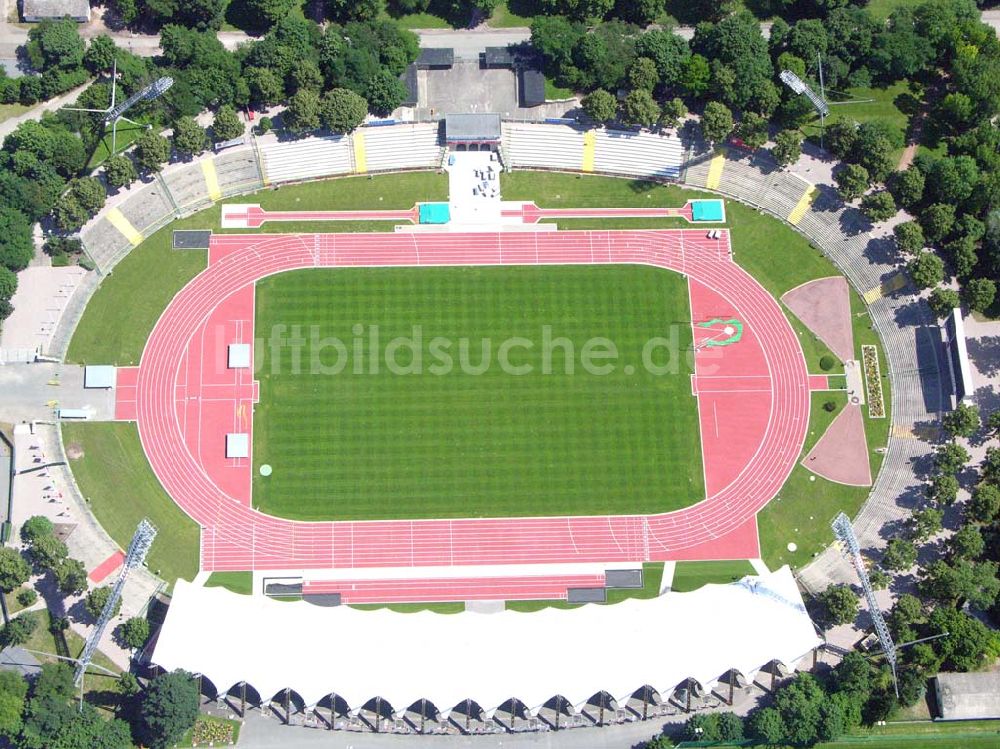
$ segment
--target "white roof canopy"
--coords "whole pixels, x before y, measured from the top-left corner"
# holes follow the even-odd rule
[[[310,706],[334,692],[356,710],[378,695],[398,711],[426,698],[444,712],[470,698],[489,711],[515,696],[533,710],[558,694],[579,706],[603,689],[620,701],[647,684],[665,695],[689,677],[707,686],[734,668],[748,677],[775,659],[790,667],[820,642],[788,567],[776,572],[727,585],[709,585],[690,593],[669,593],[654,599],[524,613],[510,611],[488,614],[397,613],[389,610],[361,611],[346,606],[321,607],[305,602],[283,602],[235,594],[221,588],[201,588],[179,579],[151,660],[161,667],[204,674],[222,692],[246,680],[265,700],[290,687]]]

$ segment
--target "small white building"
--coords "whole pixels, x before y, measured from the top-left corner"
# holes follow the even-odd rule
[[[67,17],[79,23],[87,23],[90,19],[90,5],[88,0],[21,0],[22,16],[23,21],[27,23],[36,23],[46,20],[59,20]]]
[[[242,369],[249,368],[251,364],[251,349],[250,344],[238,343],[228,345],[228,368],[233,369]]]
[[[89,389],[110,389],[115,387],[116,381],[116,367],[108,365],[91,365],[85,367],[84,374],[84,388]]]

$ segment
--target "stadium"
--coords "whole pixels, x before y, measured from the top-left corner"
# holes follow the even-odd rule
[[[164,172],[161,179],[127,193],[85,227],[82,239],[105,279],[82,294],[61,346],[70,360],[114,369],[112,441],[95,439],[94,424],[63,424],[64,440],[84,455],[72,468],[98,519],[122,545],[139,518],[150,516],[161,532],[148,566],[176,584],[162,629],[146,656],[154,667],[189,670],[239,716],[251,705],[278,704],[287,722],[314,709],[327,727],[418,732],[536,730],[632,720],[739,702],[760,685],[815,661],[821,645],[790,569],[807,563],[821,588],[826,564],[844,565],[827,529],[836,512],[863,513],[898,480],[881,466],[896,403],[874,311],[890,302],[892,286],[852,260],[858,247],[839,231],[841,215],[815,187],[790,172],[760,171],[736,151],[703,151],[698,141],[665,135],[452,116],[442,123],[385,125],[291,142],[262,139]],[[445,658],[431,676],[419,661],[375,674],[361,649],[352,665],[342,646],[320,646],[330,628],[351,639],[398,640],[405,631]],[[568,638],[547,678],[515,668],[505,676],[476,669],[476,652],[499,637],[517,653],[555,636]],[[662,664],[638,658],[592,670],[578,659],[608,631],[660,643]],[[467,371],[487,340],[506,352],[486,373],[414,367],[427,337],[443,335],[464,352],[456,369]],[[174,257],[186,267],[109,332],[107,313],[157,266],[170,276]],[[101,460],[122,466],[138,485],[154,485],[143,502],[112,501]],[[726,629],[703,626],[721,609],[741,612],[747,635],[720,650]],[[307,650],[294,657],[284,648],[248,660],[246,650],[278,630]],[[608,371],[552,376],[552,363]],[[208,612],[220,624],[212,635],[200,627]],[[615,342],[617,359],[591,340]],[[857,365],[874,354],[876,376]],[[641,350],[659,340],[668,355]],[[121,452],[130,441],[142,446],[139,455]]]

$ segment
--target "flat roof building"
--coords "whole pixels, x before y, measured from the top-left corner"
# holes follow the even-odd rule
[[[59,20],[67,17],[79,23],[87,23],[90,19],[90,5],[88,0],[22,0],[22,18],[25,23],[36,23],[45,20]]]
[[[994,672],[958,673],[939,673],[935,679],[935,692],[940,718],[946,720],[994,719],[1000,718],[1000,673]]]
[[[226,458],[245,458],[249,457],[249,435],[246,433],[228,433],[226,436]]]
[[[84,368],[84,388],[91,389],[109,389],[114,387],[116,383],[116,367],[107,365],[91,365]]]
[[[546,100],[545,91],[545,78],[541,71],[532,69],[524,69],[519,72],[520,82],[520,96],[521,102],[524,107],[532,107],[544,104]]]
[[[251,349],[250,344],[240,343],[235,343],[228,346],[228,368],[233,369],[242,369],[249,368],[251,364]]]
[[[452,67],[454,63],[454,52],[452,48],[421,48],[420,53],[415,63],[418,69],[447,69]]]
[[[501,136],[500,114],[492,113],[484,114],[446,114],[445,121],[446,143],[450,145],[456,144],[487,143],[499,143]]]

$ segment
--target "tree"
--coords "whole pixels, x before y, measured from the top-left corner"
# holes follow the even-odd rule
[[[193,117],[182,117],[174,122],[172,139],[175,150],[182,154],[190,156],[196,155],[204,151],[210,145],[206,130],[197,123]]]
[[[42,570],[54,570],[68,555],[66,544],[52,534],[38,538],[32,542],[29,551],[30,556],[35,565]]]
[[[54,527],[51,521],[47,518],[43,516],[31,516],[21,527],[20,534],[23,541],[28,544],[32,544],[42,537],[51,536],[54,531]]]
[[[139,705],[139,732],[145,742],[153,749],[162,749],[173,744],[189,729],[193,726],[199,712],[199,700],[197,687],[192,674],[179,670],[154,677],[149,683]]]
[[[0,671],[0,735],[10,741],[16,737],[22,725],[22,717],[28,685],[26,680],[17,671]]]
[[[105,161],[104,168],[105,180],[113,187],[119,188],[127,186],[134,182],[138,175],[132,160],[123,154],[119,154],[109,158]]]
[[[275,71],[269,68],[257,67],[247,67],[243,74],[249,90],[250,101],[259,107],[264,107],[276,104],[284,99],[285,93],[284,86],[280,77]]]
[[[28,37],[27,54],[33,66],[43,71],[54,69],[73,70],[82,67],[86,45],[81,37],[76,23],[67,18],[59,20],[44,20],[29,30]]]
[[[921,542],[925,541],[942,530],[943,511],[935,508],[925,508],[918,511],[914,512],[911,518],[912,522],[912,535],[915,540]]]
[[[888,185],[897,202],[905,208],[911,209],[918,205],[923,197],[925,182],[923,172],[912,166],[903,171],[893,174]]]
[[[368,104],[364,98],[347,89],[336,88],[327,92],[322,98],[320,108],[321,121],[326,128],[334,132],[343,133],[348,133],[352,132],[363,123],[368,111]]]
[[[131,617],[121,625],[119,633],[119,638],[123,645],[133,649],[138,649],[144,646],[149,637],[150,632],[149,625],[146,619],[141,617]]]
[[[909,569],[916,563],[917,557],[917,547],[913,542],[905,539],[897,538],[892,538],[887,545],[882,560],[882,565],[891,570],[902,572]]]
[[[923,594],[942,602],[951,603],[964,600],[981,609],[989,608],[996,600],[1000,590],[1000,579],[997,579],[998,563],[990,561],[977,562],[961,558],[957,558],[950,563],[940,560],[933,562],[927,569],[919,585],[920,589]]]
[[[111,595],[112,589],[106,585],[89,591],[85,599],[85,609],[95,620],[99,618],[105,606]],[[112,615],[117,616],[121,609],[121,600],[119,597]]]
[[[906,221],[896,225],[893,229],[894,237],[899,250],[907,254],[915,255],[919,253],[925,245],[925,240],[922,228],[916,221]]]
[[[928,252],[922,252],[907,264],[907,270],[915,284],[920,288],[931,288],[940,283],[944,277],[944,265],[942,260],[935,254]]]
[[[969,560],[976,559],[982,555],[985,549],[985,541],[982,533],[979,528],[973,525],[965,525],[957,531],[948,541],[948,548],[953,556]]]
[[[734,127],[732,113],[728,107],[718,102],[710,102],[705,107],[701,120],[701,127],[704,138],[711,143],[721,142],[728,138]]]
[[[832,585],[822,592],[818,597],[825,610],[828,621],[835,625],[846,624],[854,621],[857,615],[858,599],[854,592],[847,585]]]
[[[945,252],[957,276],[963,280],[970,276],[978,262],[978,254],[975,242],[970,236],[961,235],[944,245]]]
[[[680,126],[680,121],[687,116],[688,110],[683,101],[679,97],[675,97],[664,103],[661,114],[661,124],[665,127],[671,129],[675,129]]]
[[[911,594],[905,593],[900,595],[893,607],[889,615],[889,624],[893,628],[894,633],[898,633],[903,627],[910,627],[923,619],[923,606],[920,600]]]
[[[85,177],[71,180],[66,192],[57,202],[53,209],[53,216],[57,225],[64,231],[72,231],[80,228],[102,207],[106,199],[105,189],[97,179],[92,177]]]
[[[0,265],[16,272],[25,269],[33,258],[35,253],[31,223],[24,213],[11,207],[0,206]],[[28,184],[22,186],[27,188]]]
[[[320,127],[320,98],[315,92],[308,90],[302,90],[293,95],[284,114],[285,126],[291,131],[297,133],[315,130]]]
[[[17,550],[9,547],[2,547],[0,551],[0,591],[8,593],[23,585],[30,578],[31,572],[30,566]]]
[[[246,18],[249,25],[254,28],[262,29],[269,28],[287,15],[300,4],[298,0],[245,0]]]
[[[986,278],[974,278],[965,283],[962,289],[962,296],[966,305],[972,310],[980,312],[984,312],[992,306],[996,295],[996,286],[993,280]]]
[[[387,69],[382,69],[369,79],[365,91],[365,97],[371,112],[379,116],[388,116],[394,110],[399,107],[406,98],[408,93],[405,84],[395,75]]]
[[[152,172],[159,171],[162,164],[168,160],[170,155],[170,142],[160,134],[151,130],[147,130],[136,139],[134,152],[137,166],[142,170]]]
[[[998,636],[977,619],[962,611],[942,605],[933,611],[928,620],[928,635],[950,633],[946,636],[933,641],[933,645],[942,661],[942,665],[945,670],[967,671],[979,669],[991,657],[995,656],[998,648]]]
[[[17,275],[6,267],[0,266],[0,300],[5,301],[10,300],[16,291],[18,283]]]
[[[846,202],[852,202],[862,196],[868,189],[870,182],[868,171],[862,166],[855,164],[846,164],[837,173],[834,178],[837,185],[840,197]]]
[[[86,569],[81,561],[71,558],[66,558],[53,569],[56,582],[61,592],[68,596],[81,594],[87,587],[87,574]]]
[[[851,156],[852,160],[866,168],[874,182],[884,182],[896,168],[895,150],[905,144],[902,134],[898,129],[878,121],[867,121],[858,126]]]
[[[1000,488],[993,484],[987,483],[981,483],[973,490],[971,498],[967,508],[967,514],[971,520],[982,523],[990,523],[1000,515]]]
[[[887,588],[891,582],[891,576],[882,569],[878,567],[874,567],[869,570],[869,580],[874,590],[883,590]]]
[[[695,714],[689,717],[684,725],[683,734],[685,740],[690,741],[696,741],[715,742],[721,740],[721,736],[719,730],[719,715],[714,714]]]
[[[968,463],[970,459],[970,455],[964,447],[953,442],[938,447],[934,458],[936,467],[940,471],[954,475],[960,472]]]
[[[223,105],[218,110],[213,119],[212,128],[213,140],[218,141],[228,141],[239,137],[244,134],[244,125],[233,107],[229,105]]]
[[[721,741],[728,742],[738,742],[743,740],[744,736],[744,730],[743,721],[735,714],[731,712],[723,712],[717,714],[718,720],[718,731]]]
[[[761,147],[766,143],[768,136],[768,120],[762,116],[754,112],[747,112],[737,127],[737,132],[738,136],[748,148],[755,150]]]
[[[684,71],[682,81],[682,87],[687,94],[694,98],[702,98],[710,87],[711,71],[707,58],[699,54],[692,54],[684,66]]]
[[[786,129],[779,132],[775,139],[775,145],[772,150],[772,154],[779,166],[786,167],[798,161],[801,155],[801,148],[802,138],[801,133],[797,130]]]
[[[785,684],[775,693],[774,700],[775,707],[781,715],[786,731],[783,741],[794,744],[813,744],[819,737],[819,727],[821,715],[821,707],[827,699],[816,678],[807,672],[799,672],[791,682]]]
[[[10,621],[0,632],[0,642],[5,647],[20,645],[28,641],[38,625],[38,621],[33,612],[24,612]]]
[[[749,718],[749,733],[756,740],[771,745],[782,743],[786,734],[786,728],[780,713],[774,707],[767,707],[755,711]]]
[[[933,203],[955,204],[967,200],[972,194],[980,180],[979,170],[974,159],[968,156],[942,157],[933,161],[925,176],[926,180],[925,193]]]
[[[1000,447],[992,446],[987,448],[980,470],[982,478],[986,481],[993,484],[1000,485]]]
[[[949,316],[955,308],[959,307],[961,303],[959,293],[952,289],[944,287],[937,287],[931,293],[928,299],[928,303],[935,315],[942,319]]]
[[[642,89],[652,92],[659,83],[659,74],[655,62],[651,59],[647,57],[638,57],[629,69],[628,76],[629,85],[634,89]]]
[[[111,37],[105,33],[91,39],[90,43],[83,57],[83,64],[94,75],[112,70],[117,49]]]
[[[952,438],[959,436],[969,438],[978,430],[980,423],[979,410],[977,406],[959,402],[955,409],[943,416],[943,425],[945,429]]]
[[[691,56],[690,48],[687,41],[670,30],[650,30],[635,38],[635,55],[651,59],[654,63],[660,86],[665,90],[671,92],[682,86]],[[627,0],[623,0],[624,4],[628,4]],[[705,70],[707,72],[707,62]]]
[[[888,191],[882,190],[870,194],[863,197],[860,206],[862,212],[874,223],[885,221],[893,217],[897,213],[897,209],[894,199]]]
[[[949,506],[955,502],[959,489],[959,483],[953,474],[937,474],[932,478],[931,482],[927,487],[927,494],[929,499],[941,505]]]
[[[584,110],[589,117],[599,122],[605,122],[614,120],[617,114],[618,104],[617,99],[610,93],[603,89],[596,89],[584,97],[581,103]]]
[[[929,206],[919,216],[920,223],[929,242],[938,243],[946,239],[954,226],[956,213],[954,205],[950,205],[937,203]]]
[[[660,115],[660,109],[647,89],[635,89],[627,94],[623,103],[623,118],[626,123],[642,125],[649,127],[656,123]]]

